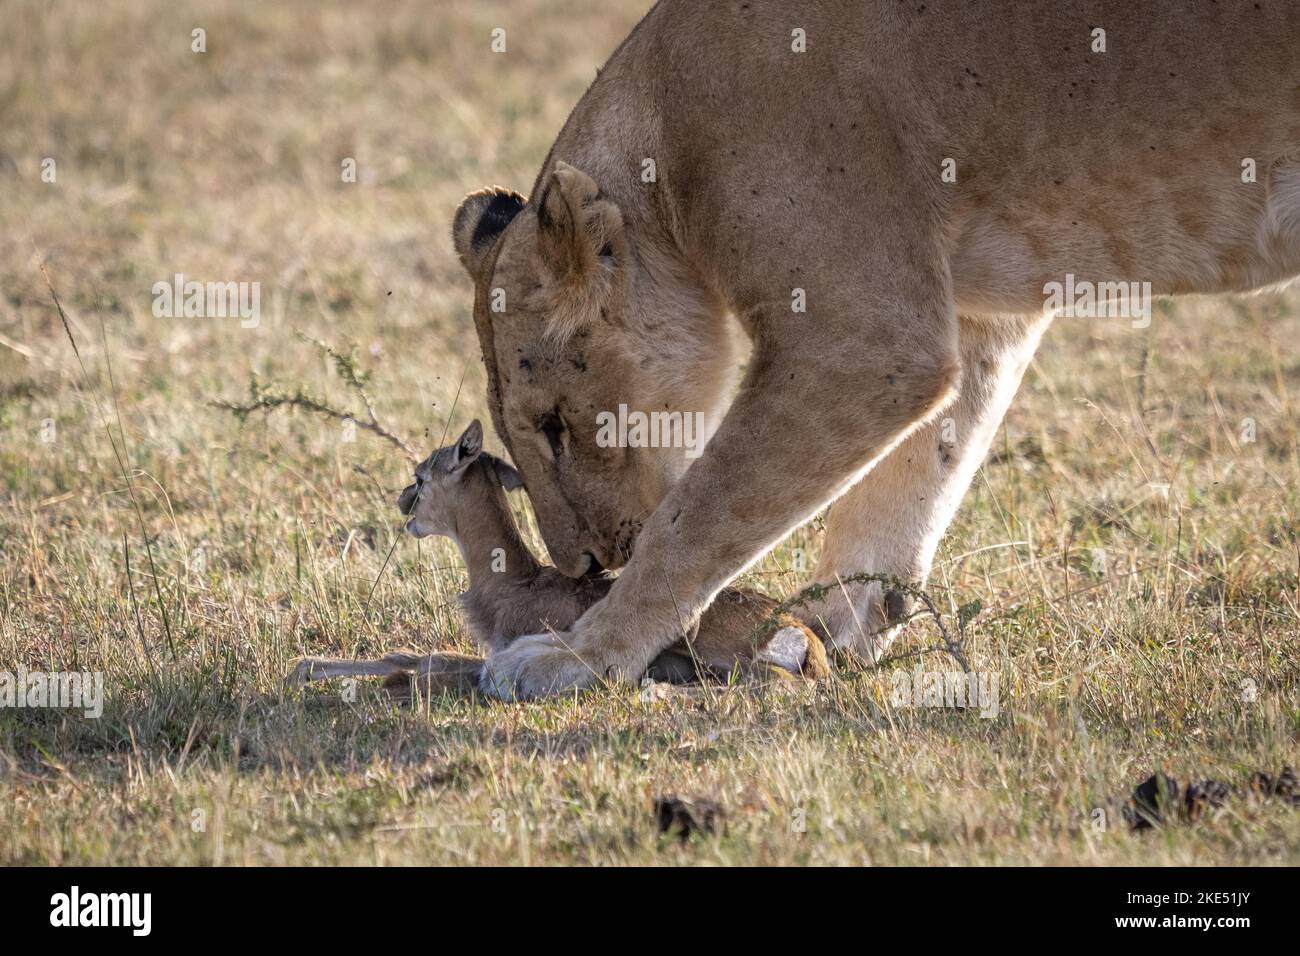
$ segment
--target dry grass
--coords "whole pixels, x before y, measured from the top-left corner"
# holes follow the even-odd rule
[[[285,697],[278,682],[295,656],[461,647],[453,596],[464,579],[451,551],[403,540],[368,604],[369,592],[397,532],[391,501],[407,467],[388,444],[302,414],[238,422],[208,402],[243,396],[252,371],[347,401],[333,369],[293,333],[359,344],[383,412],[424,447],[439,438],[462,374],[466,381],[453,428],[482,412],[483,384],[464,282],[446,236],[461,194],[493,180],[525,190],[566,113],[646,0],[340,4],[16,3],[0,41],[0,315],[0,666],[104,671],[109,701],[97,722],[58,711],[0,710],[0,863],[862,862],[887,863],[1256,863],[1300,860],[1300,812],[1238,801],[1216,819],[1141,835],[1093,828],[1091,813],[1156,769],[1241,782],[1251,770],[1298,762],[1299,314],[1294,296],[1178,303],[1144,334],[1119,321],[1062,320],[1052,331],[942,553],[934,591],[946,610],[978,598],[986,610],[970,625],[972,659],[1002,676],[1001,716],[891,707],[889,673],[846,673],[820,691],[776,696],[739,687],[648,704],[620,690],[529,706],[439,701],[408,711],[366,696],[351,704],[328,692]],[[179,271],[197,279],[261,281],[263,321],[154,318],[150,287]],[[657,835],[651,801],[664,792],[715,798],[729,811],[726,834],[681,843]],[[795,590],[794,546],[816,558],[817,525],[798,533],[748,577],[777,594]],[[83,379],[37,267],[46,260],[90,373]],[[488,53],[488,32],[508,28],[510,53]],[[362,182],[340,183],[340,161],[356,157]],[[208,54],[188,52],[194,26],[208,30]],[[110,450],[109,427],[130,459],[125,477]],[[41,183],[40,161],[56,158],[58,183]],[[1257,441],[1241,441],[1242,419],[1256,421]],[[40,441],[43,420],[55,421],[55,441]],[[903,650],[932,639],[920,628]]]

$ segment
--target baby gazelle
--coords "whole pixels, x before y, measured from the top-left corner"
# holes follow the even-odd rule
[[[415,468],[416,481],[402,492],[397,505],[408,518],[406,529],[415,536],[444,535],[456,542],[468,567],[469,587],[459,598],[472,635],[490,655],[520,636],[567,629],[611,588],[614,578],[604,573],[575,580],[539,563],[520,537],[504,492],[523,487],[516,469],[482,450],[482,427],[476,419],[454,445],[439,449]],[[775,610],[777,601],[748,589],[728,588],[721,592],[702,617],[695,635],[666,650],[651,665],[646,676],[678,683],[754,670],[778,676],[800,674],[817,679],[829,673],[823,644],[796,620],[782,614],[758,647],[759,632]],[[439,654],[422,657],[402,652],[374,661],[340,661],[309,658],[300,662],[289,679],[299,681],[335,676],[386,676],[403,684],[407,675],[417,676],[429,691],[471,689],[476,683],[483,661],[463,655]]]

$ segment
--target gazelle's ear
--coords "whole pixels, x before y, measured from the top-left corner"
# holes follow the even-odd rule
[[[454,474],[460,472],[477,460],[482,451],[483,432],[480,421],[475,418],[460,437],[456,444],[450,470]]]
[[[556,281],[557,297],[546,331],[553,338],[564,339],[599,318],[601,308],[608,302],[626,255],[626,241],[623,218],[617,205],[604,197],[595,181],[585,173],[558,160],[542,191],[537,211],[539,252],[546,267]]]
[[[473,278],[478,276],[485,255],[494,241],[525,205],[526,201],[519,193],[499,187],[492,187],[469,194],[462,202],[455,214],[452,231],[454,245],[463,265]]]

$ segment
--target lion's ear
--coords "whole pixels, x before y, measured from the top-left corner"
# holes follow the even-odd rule
[[[559,160],[542,190],[538,211],[539,252],[545,265],[557,281],[560,299],[548,325],[548,333],[555,337],[566,337],[599,317],[602,306],[606,304],[626,252],[623,218],[616,204],[605,198],[592,177]]]
[[[452,230],[454,246],[463,264],[472,277],[476,277],[482,265],[483,258],[497,237],[524,207],[526,200],[516,192],[499,187],[491,187],[469,194],[462,202],[455,214]]]

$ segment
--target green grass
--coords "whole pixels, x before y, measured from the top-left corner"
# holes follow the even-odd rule
[[[0,53],[0,379],[0,668],[103,671],[108,701],[99,721],[52,710],[0,710],[0,863],[1264,863],[1300,861],[1300,811],[1238,799],[1216,818],[1139,835],[1126,831],[1113,803],[1153,770],[1243,783],[1251,771],[1300,763],[1299,614],[1300,316],[1295,295],[1177,302],[1142,333],[1122,321],[1063,319],[1052,330],[941,552],[932,591],[944,612],[980,600],[967,640],[974,663],[1001,676],[1000,716],[892,706],[890,672],[846,670],[818,690],[717,688],[646,704],[630,689],[527,705],[441,700],[404,710],[363,692],[354,703],[329,685],[286,696],[279,681],[300,654],[368,655],[399,647],[466,649],[453,597],[465,579],[452,550],[399,537],[392,501],[409,469],[391,447],[363,431],[347,443],[337,423],[290,412],[240,423],[210,402],[245,397],[251,372],[356,406],[329,364],[293,333],[358,345],[380,412],[422,449],[438,441],[464,375],[452,428],[485,411],[469,289],[448,242],[449,219],[463,193],[494,181],[525,191],[569,108],[646,4],[536,0],[366,4],[56,4],[11,2]],[[150,287],[179,271],[194,279],[261,281],[262,323],[154,318]],[[725,832],[681,842],[657,834],[651,803],[664,793],[717,799],[728,811]],[[792,549],[815,561],[822,529],[815,521],[761,562],[745,580],[784,597],[805,583]],[[46,262],[86,363],[82,376],[37,264]],[[935,641],[920,625],[897,649],[912,652]],[[487,52],[492,27],[508,28],[508,54]],[[362,182],[340,183],[340,161],[357,158]],[[188,52],[194,26],[208,30],[208,54]],[[45,156],[57,160],[57,183],[40,181]],[[110,447],[110,429],[130,464],[124,476]]]

